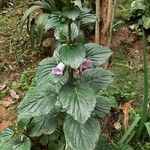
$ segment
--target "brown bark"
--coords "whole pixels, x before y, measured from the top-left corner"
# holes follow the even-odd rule
[[[101,0],[101,5],[100,3],[101,8],[101,12],[100,13],[102,17],[101,33],[100,39],[100,43],[103,45],[107,46],[108,42],[108,35],[109,37],[108,33],[110,26],[112,14],[112,0]]]
[[[100,17],[100,0],[96,0],[96,13],[97,19],[95,29],[95,43],[100,44],[100,21],[99,23]]]

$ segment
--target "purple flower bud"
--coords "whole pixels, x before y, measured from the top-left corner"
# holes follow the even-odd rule
[[[62,62],[60,63],[56,66],[57,67],[52,68],[52,73],[55,75],[62,75],[65,68],[65,66]]]
[[[80,66],[81,69],[85,69],[93,67],[92,66],[92,61],[90,59],[86,59],[85,57],[85,59]]]

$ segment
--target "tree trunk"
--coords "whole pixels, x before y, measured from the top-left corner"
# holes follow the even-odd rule
[[[95,27],[95,43],[100,44],[100,21],[99,23],[100,17],[100,0],[96,0],[96,13],[97,19]]]

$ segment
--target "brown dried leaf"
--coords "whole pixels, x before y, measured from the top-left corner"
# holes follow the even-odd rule
[[[14,90],[9,90],[9,93],[11,97],[17,100],[19,99],[19,95],[17,94],[16,93]]]
[[[124,125],[126,131],[128,127],[129,117],[129,110],[133,107],[131,105],[131,101],[123,103],[119,106],[119,110],[120,108],[123,112],[124,116]]]
[[[0,91],[4,90],[4,89],[6,86],[6,82],[2,83],[4,84],[0,84]]]
[[[15,103],[10,97],[5,97],[4,99],[0,101],[0,105],[1,105],[6,108],[10,106]]]
[[[119,121],[115,122],[114,125],[115,129],[120,130],[122,126],[121,125]]]
[[[49,37],[50,38],[46,38],[43,42],[43,47],[51,47],[53,45],[54,39]]]

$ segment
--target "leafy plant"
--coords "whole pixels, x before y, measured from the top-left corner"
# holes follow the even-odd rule
[[[110,101],[106,98],[102,96],[97,96],[97,92],[100,90],[106,89],[112,81],[112,76],[111,72],[103,69],[98,66],[102,65],[109,58],[112,53],[110,49],[93,43],[88,43],[84,44],[82,41],[78,40],[80,31],[80,25],[88,22],[93,15],[75,4],[74,1],[66,0],[66,6],[64,6],[61,13],[56,12],[52,14],[47,23],[46,29],[53,27],[55,30],[55,36],[59,43],[54,53],[53,57],[42,60],[37,67],[35,78],[36,86],[30,89],[29,90],[24,98],[19,105],[18,110],[18,117],[16,125],[5,129],[0,136],[0,148],[3,149],[27,150],[31,149],[31,140],[35,140],[41,143],[41,145],[45,145],[45,149],[53,150],[57,149],[74,150],[94,150],[99,139],[101,131],[100,126],[99,119],[105,116],[109,111],[111,107]],[[62,26],[62,18],[62,14],[65,21]]]
[[[130,8],[130,20],[135,22],[130,26],[131,28],[132,29],[137,30],[140,35],[142,34],[141,27],[145,29],[146,30],[150,29],[150,4],[148,0],[136,0],[132,2]]]
[[[75,19],[77,22],[80,21],[80,24],[83,25],[88,23],[95,22],[96,17],[95,16],[94,14],[91,14],[91,10],[82,6],[80,0],[75,0],[74,3],[75,7],[74,8],[72,4],[70,7],[70,9],[67,5],[67,0],[61,1],[63,0],[55,0],[57,1],[51,0],[46,0],[42,1],[36,1],[32,3],[31,2],[31,6],[24,14],[24,15],[21,20],[21,30],[22,30],[24,25],[26,22],[26,20],[28,20],[27,23],[28,30],[30,37],[31,45],[34,50],[35,46],[35,37],[38,37],[39,42],[39,46],[41,46],[45,32],[46,31],[56,29],[57,27],[61,27],[67,23],[68,19]],[[36,16],[35,13],[33,13],[39,10],[43,11],[41,12],[39,12]],[[67,12],[71,11],[70,12],[70,13]],[[80,6],[80,10],[79,8]]]

